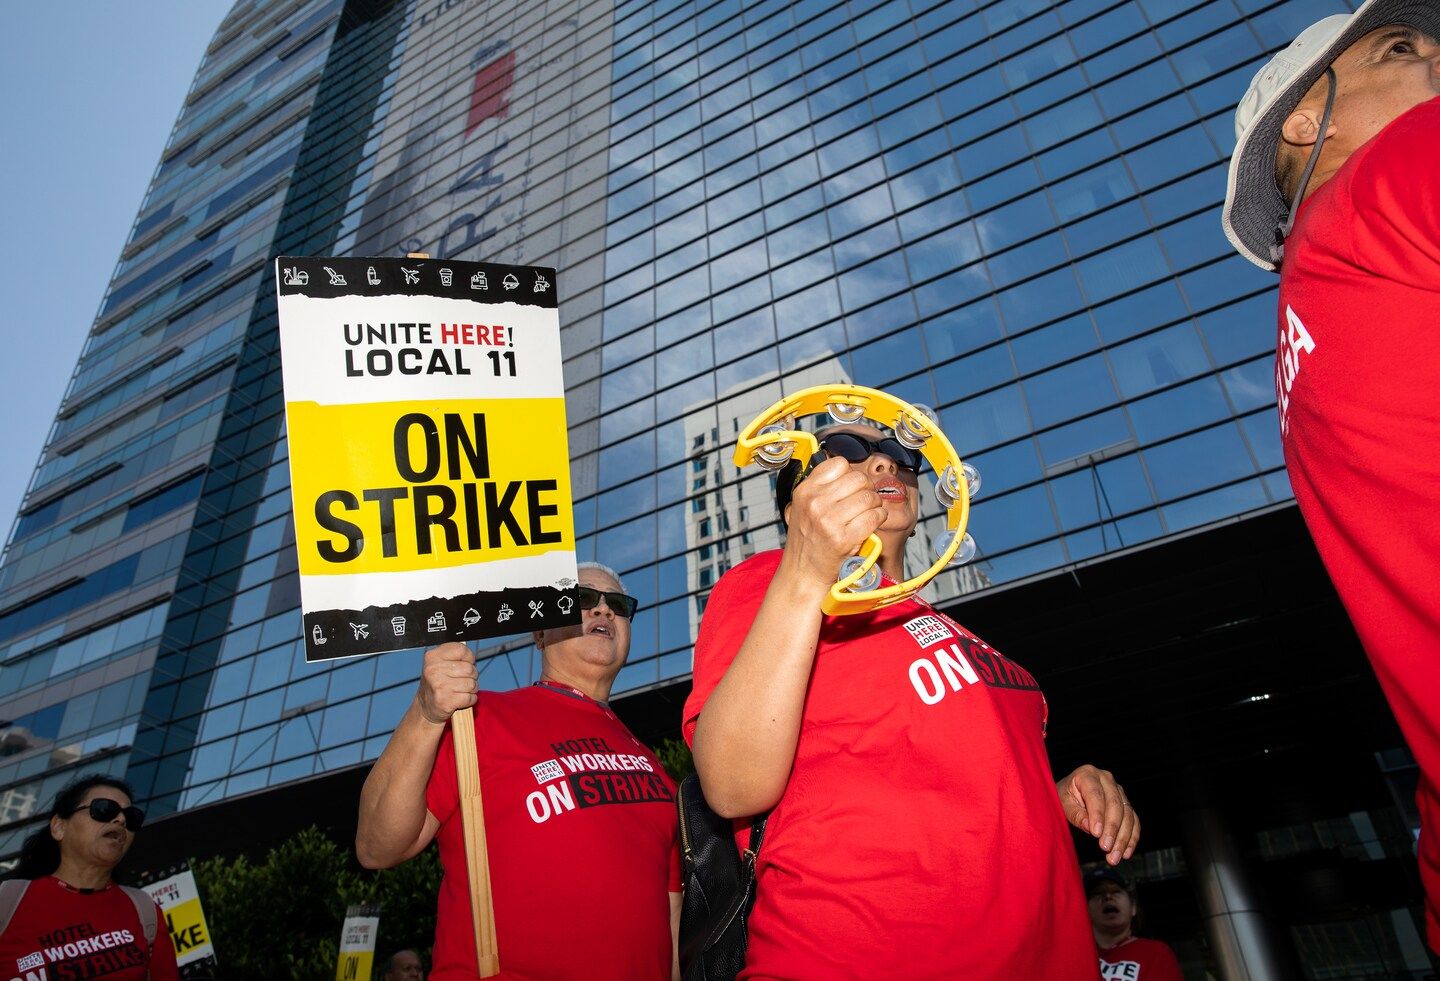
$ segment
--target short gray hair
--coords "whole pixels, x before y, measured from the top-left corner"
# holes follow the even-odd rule
[[[579,562],[577,568],[577,578],[580,571],[591,570],[597,571],[611,578],[619,587],[619,591],[629,595],[618,573],[610,567],[602,563],[593,561]]]

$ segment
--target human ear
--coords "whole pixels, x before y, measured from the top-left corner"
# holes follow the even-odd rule
[[[1319,137],[1321,114],[1312,108],[1302,107],[1297,109],[1288,116],[1282,126],[1281,134],[1284,141],[1293,146],[1313,146]]]

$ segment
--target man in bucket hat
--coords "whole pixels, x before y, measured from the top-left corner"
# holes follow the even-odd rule
[[[1295,497],[1420,767],[1420,867],[1427,895],[1428,943],[1440,952],[1440,577],[1440,98],[1440,0],[1367,0],[1350,16],[1331,16],[1311,26],[1259,72],[1236,110],[1237,137],[1223,217],[1226,234],[1243,256],[1263,268],[1280,271],[1276,383],[1282,441]]]

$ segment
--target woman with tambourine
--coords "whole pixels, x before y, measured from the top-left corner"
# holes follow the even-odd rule
[[[915,595],[925,577],[905,581],[905,546],[919,519],[919,470],[949,442],[914,408],[874,391],[839,385],[831,389],[831,418],[871,418],[896,427],[893,434],[860,421],[826,426],[811,437],[794,427],[796,400],[781,425],[746,429],[736,460],[759,451],[803,449],[778,473],[777,502],[788,531],[784,548],[757,555],[726,573],[710,594],[695,650],[694,688],[683,713],[705,799],[716,814],[736,820],[738,846],[746,847],[752,816],[769,814],[755,863],[756,889],[742,978],[1096,978],[1098,965],[1067,821],[1097,838],[1112,866],[1134,853],[1140,822],[1111,774],[1087,765],[1055,783],[1044,746],[1046,703],[1032,676]],[[872,609],[842,617],[845,593],[861,585],[879,598]],[[940,502],[955,504],[957,461],[940,474]],[[857,551],[884,574],[878,584],[862,582]],[[950,530],[963,534],[963,514]]]

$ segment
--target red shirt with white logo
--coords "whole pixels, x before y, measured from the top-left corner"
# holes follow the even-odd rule
[[[1108,981],[1183,981],[1183,975],[1176,957],[1168,945],[1156,940],[1133,937],[1113,947],[1099,950],[1101,976]]]
[[[749,922],[749,946],[743,978],[907,978],[1037,978],[1094,981],[1098,969],[1078,864],[1044,746],[1045,701],[1033,677],[922,601],[911,599],[874,612],[823,619],[793,769],[781,799],[771,813],[757,863],[757,900]],[[691,741],[700,711],[744,642],[782,554],[774,551],[755,556],[726,573],[710,594],[696,646],[693,692],[685,705],[685,737]],[[748,839],[748,822],[737,822],[737,841]]]
[[[543,684],[504,693],[481,692],[474,713],[501,979],[587,978],[620,981],[663,981],[671,977],[672,947],[669,892],[681,890],[674,785],[652,753],[603,705],[571,689]],[[477,965],[452,734],[447,727],[426,790],[427,809],[441,823],[437,836],[444,876],[439,894],[432,981],[476,978]]]
[[[1421,871],[1427,894],[1429,943],[1440,951],[1440,708],[1440,348],[1440,105],[1439,98],[1408,111],[1353,154],[1344,166],[1304,204],[1286,250],[1280,289],[1277,388],[1286,461],[1297,502],[1421,770]]]
[[[101,981],[177,981],[179,976],[172,941],[163,915],[156,906],[156,935],[153,950],[147,942],[135,903],[114,883],[93,891],[75,889],[52,875],[31,881],[10,922],[0,937],[0,979],[20,978],[24,981],[79,981],[92,978]]]

